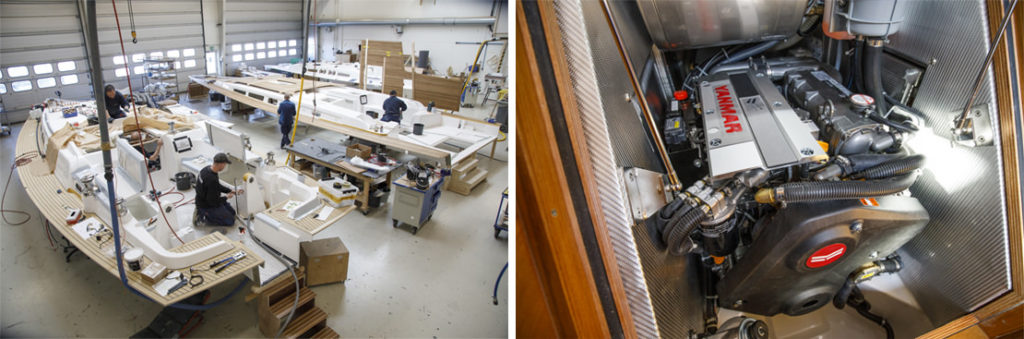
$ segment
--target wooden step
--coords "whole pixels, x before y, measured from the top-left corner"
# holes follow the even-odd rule
[[[311,332],[315,333],[324,327],[326,327],[326,320],[327,316],[325,312],[317,307],[315,307],[306,312],[293,318],[290,324],[285,329],[282,335],[286,338],[308,337],[307,332]]]
[[[476,168],[471,174],[468,179],[464,180],[471,189],[485,180],[487,175],[488,171],[480,168]]]
[[[295,303],[295,294],[293,293],[277,302],[277,303],[270,306],[270,313],[282,320],[286,318],[292,307]],[[299,292],[299,302],[296,308],[297,310],[303,308],[304,305],[314,302],[316,295],[313,291],[305,287],[303,287]]]
[[[474,157],[469,159],[464,160],[454,167],[452,169],[453,175],[461,175],[468,174],[471,170],[475,169],[479,162],[479,160]]]
[[[334,330],[327,326],[324,326],[320,331],[312,335],[311,338],[334,339],[341,338]]]

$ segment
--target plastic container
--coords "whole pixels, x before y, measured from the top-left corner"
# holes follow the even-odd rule
[[[125,252],[124,257],[126,263],[130,270],[136,272],[141,270],[141,261],[144,253],[142,249],[134,248]]]
[[[413,134],[416,135],[422,135],[423,133],[424,128],[424,124],[420,123],[415,123],[413,126]]]

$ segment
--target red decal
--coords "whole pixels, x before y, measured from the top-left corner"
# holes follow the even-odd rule
[[[860,199],[861,204],[865,206],[875,206],[875,207],[879,206],[879,205],[878,201],[874,198],[862,198],[864,199]]]
[[[734,109],[735,105],[728,89],[725,85],[715,87],[715,90],[717,97],[719,111],[725,120],[724,126],[726,129],[726,133],[740,132],[743,130],[738,118],[736,110]]]
[[[820,268],[834,263],[844,255],[846,251],[846,245],[841,243],[835,243],[826,246],[814,252],[806,261],[805,265],[810,268]]]

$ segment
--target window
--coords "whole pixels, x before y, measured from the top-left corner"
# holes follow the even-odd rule
[[[38,88],[48,88],[55,87],[56,85],[56,79],[52,77],[50,77],[46,78],[38,79],[37,82]]]
[[[31,81],[26,80],[24,81],[17,81],[12,83],[12,90],[15,92],[22,92],[27,91],[32,89],[32,86]]]
[[[191,68],[196,66],[196,60],[192,59],[189,59],[184,61],[184,67],[187,68]]]
[[[175,61],[174,64],[174,68],[176,69],[180,69],[181,67],[181,62],[179,61]]]
[[[254,48],[254,44],[252,43],[245,43],[244,45],[244,49],[247,51],[253,50]]]
[[[133,69],[134,74],[143,74],[145,71],[144,67],[140,65],[141,66],[135,66]]]
[[[265,59],[266,57],[266,56],[265,52],[261,52],[263,51],[259,52],[258,52],[256,56],[257,59]]]
[[[237,52],[242,51],[242,45],[240,44],[233,44],[231,47],[231,51],[233,52]]]
[[[6,85],[2,84],[0,84],[0,94],[6,94],[7,92]]]
[[[163,57],[163,52],[158,51],[156,52],[152,52],[150,53],[150,57],[153,59],[162,59]]]
[[[33,66],[33,71],[34,69],[35,74],[46,74],[51,73],[53,72],[53,68],[52,64],[46,63],[48,64],[38,64]]]
[[[254,60],[254,54],[252,53],[246,53],[245,56],[245,60]]]
[[[287,41],[283,40],[279,40],[278,43],[278,47],[283,48],[287,46]]]
[[[295,47],[297,45],[297,41],[294,39],[288,41],[288,46],[291,47]]]
[[[122,65],[125,63],[125,59],[123,56],[119,55],[112,58],[115,65]]]
[[[145,58],[145,54],[143,53],[140,53],[132,55],[132,62],[135,63],[139,63],[143,62]]]
[[[114,71],[116,77],[125,77],[126,75],[126,69],[122,68],[119,68]]]
[[[264,49],[266,48],[266,44],[263,42],[257,42],[256,45],[256,49]]]
[[[74,70],[76,69],[76,65],[74,61],[66,61],[64,62],[59,62],[57,65],[59,71],[69,71]]]
[[[268,57],[271,58],[276,58],[277,56],[277,52],[274,50],[270,50],[268,53]]]
[[[296,55],[296,49],[292,48],[293,49],[289,49],[289,55]]]
[[[28,68],[25,66],[16,66],[12,67],[9,67],[7,70],[9,76],[12,77],[18,77],[27,76],[29,73]],[[14,88],[14,86],[12,83],[12,88]]]
[[[278,55],[282,57],[284,57],[288,54],[286,54],[286,50],[282,49],[281,49],[279,50],[278,51]]]
[[[275,41],[268,41],[267,44],[268,48],[272,49],[277,48],[277,42]]]
[[[66,85],[75,84],[79,82],[77,74],[69,74],[71,75],[67,75],[61,76],[61,83],[62,85]]]
[[[194,48],[190,48],[188,49],[183,49],[182,51],[182,55],[185,57],[190,57],[195,56],[195,50]]]
[[[235,62],[241,62],[242,60],[242,55],[240,54],[236,54],[232,55],[232,61]]]
[[[171,50],[167,51],[167,57],[170,58],[178,58],[180,57],[180,53],[179,50]]]

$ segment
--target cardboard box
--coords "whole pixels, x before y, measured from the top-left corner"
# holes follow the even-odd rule
[[[308,286],[312,286],[338,282],[344,282],[347,278],[349,252],[342,241],[336,237],[304,242],[300,243],[300,265],[304,267],[307,273],[306,281]]]
[[[371,156],[372,148],[368,146],[360,144],[353,144],[348,146],[346,156],[350,158],[357,156],[365,160],[366,160]]]

